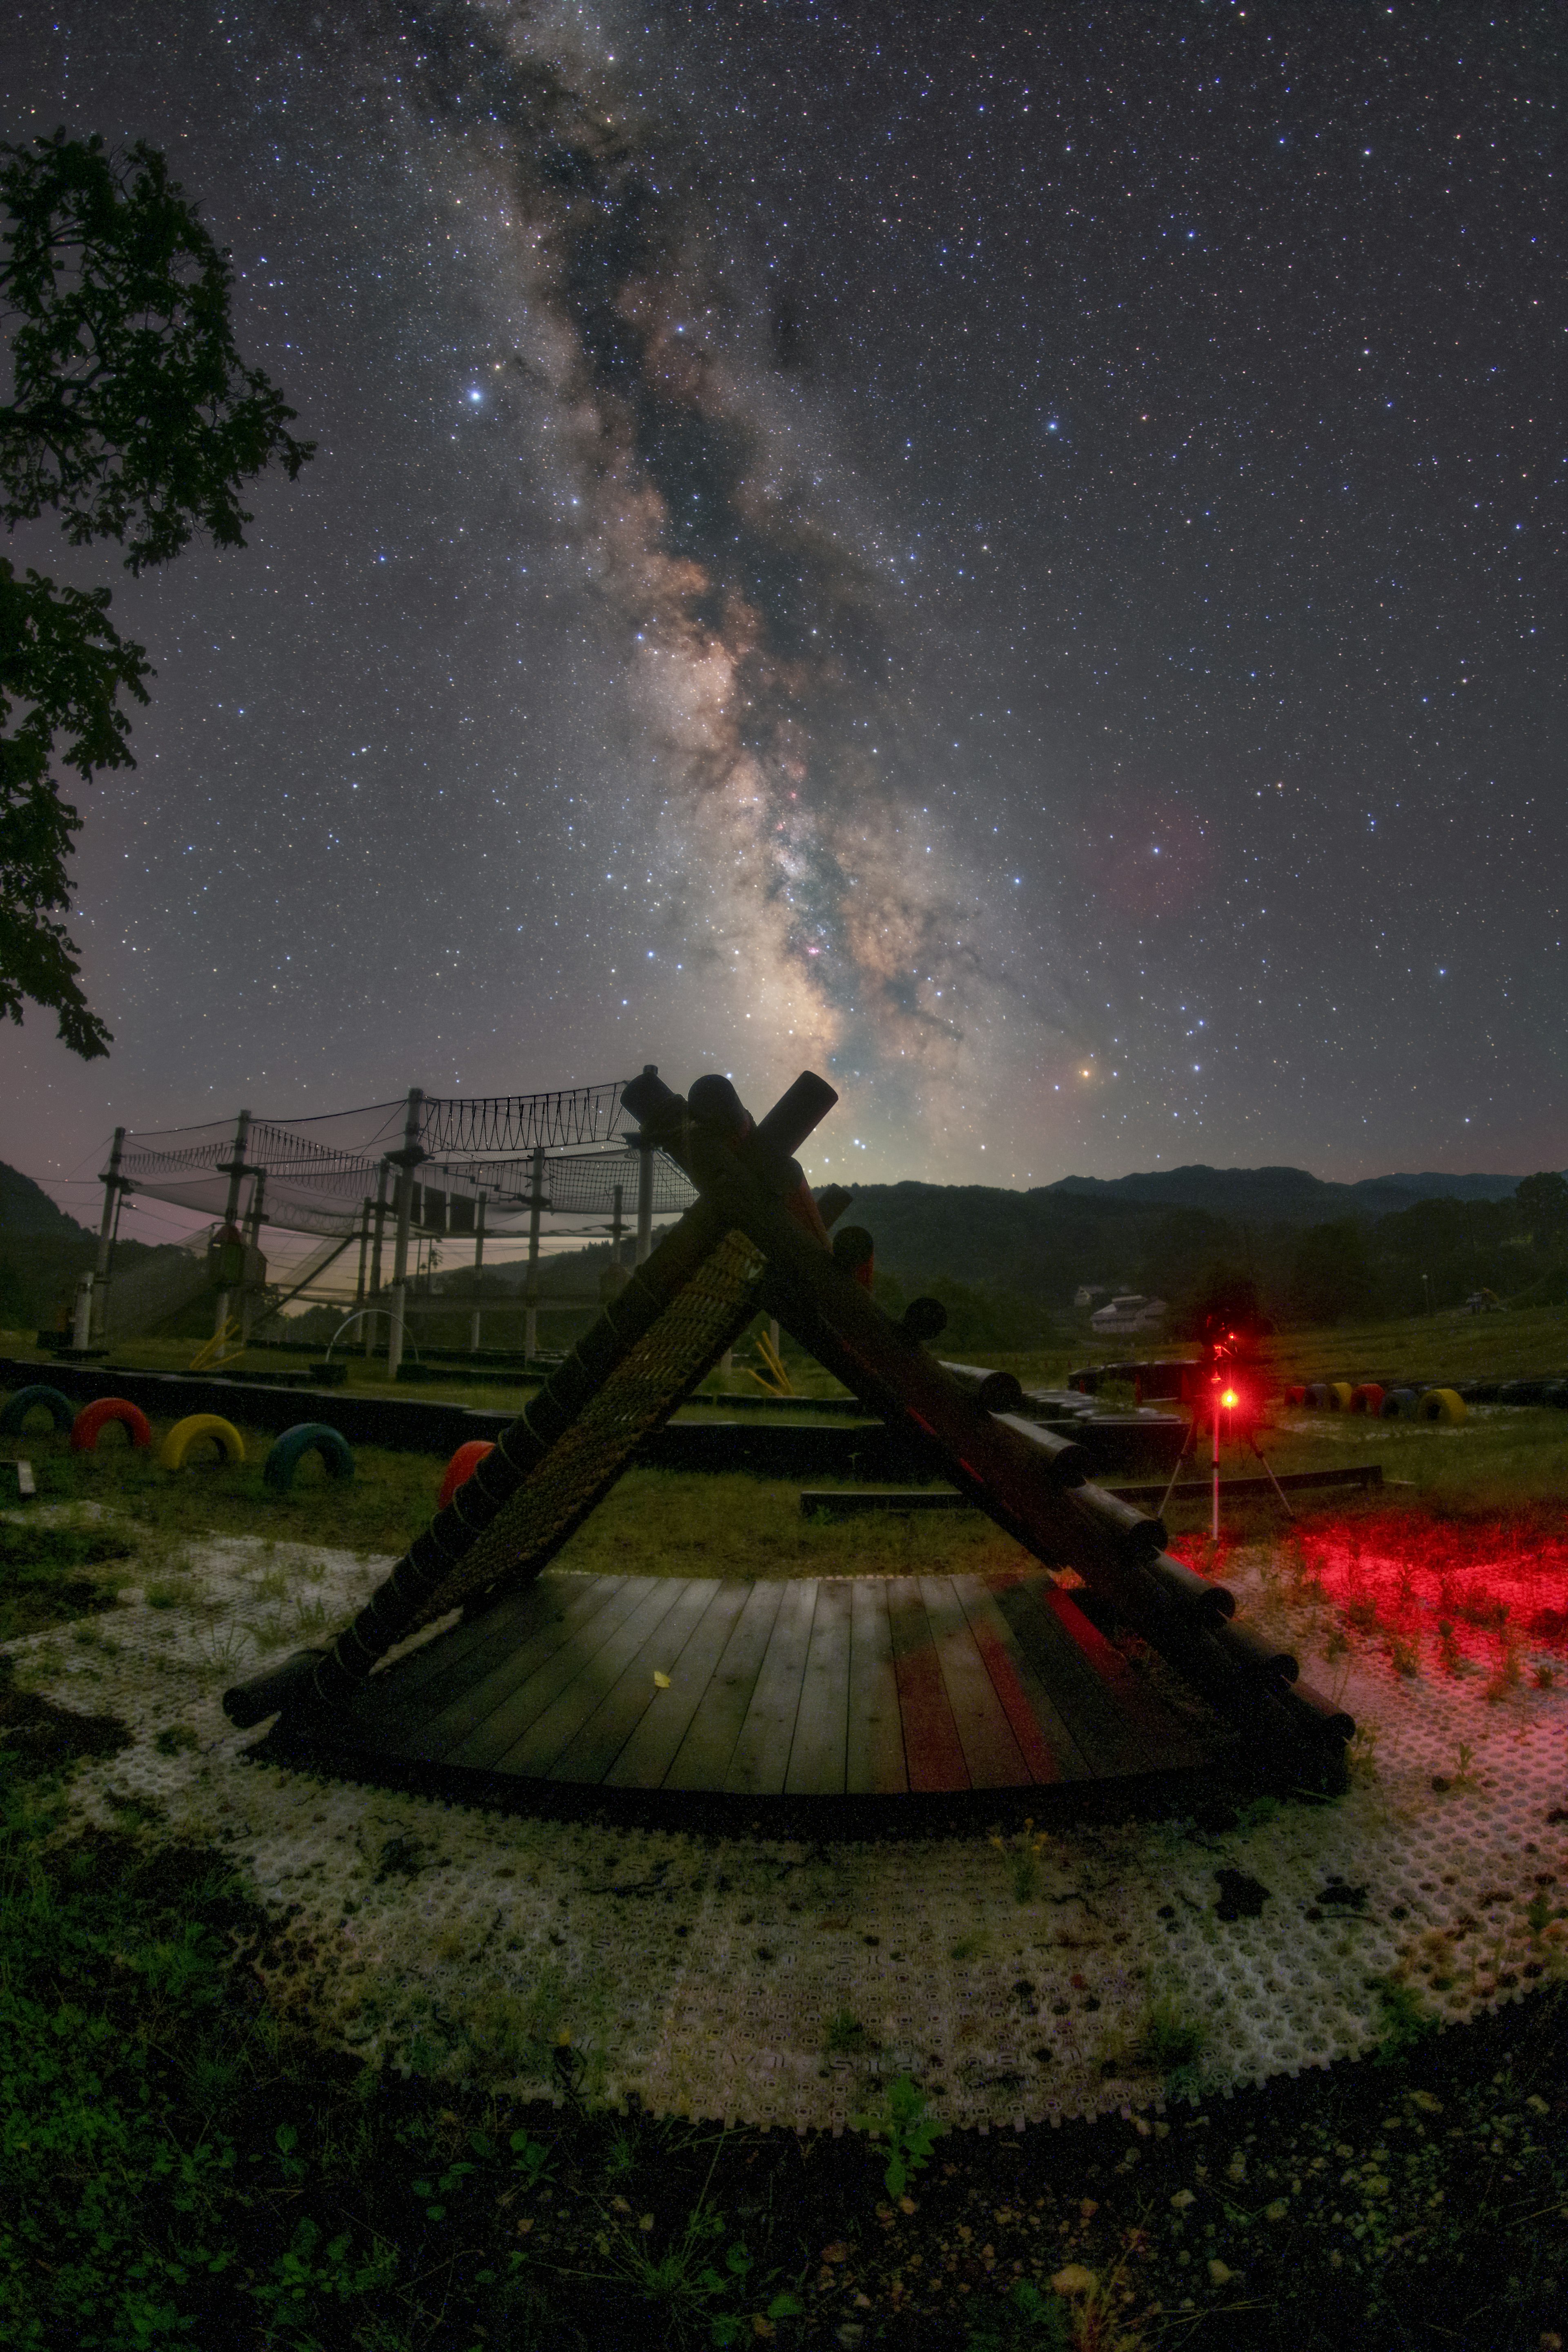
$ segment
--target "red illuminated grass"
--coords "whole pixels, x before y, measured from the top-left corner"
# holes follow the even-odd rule
[[[1531,1520],[1455,1521],[1399,1508],[1312,1518],[1295,1527],[1288,1540],[1293,1570],[1306,1588],[1316,1587],[1350,1631],[1381,1641],[1400,1670],[1414,1673],[1427,1665],[1455,1673],[1483,1664],[1516,1680],[1519,1647],[1568,1656],[1568,1527]],[[1225,1573],[1201,1538],[1190,1536],[1173,1544],[1174,1553],[1207,1573]]]

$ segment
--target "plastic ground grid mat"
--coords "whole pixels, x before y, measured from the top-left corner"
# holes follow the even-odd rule
[[[669,2112],[797,2128],[844,2126],[877,2077],[910,2073],[948,2123],[988,2128],[1159,2105],[1201,2084],[1205,2095],[1366,2052],[1385,2030],[1391,1982],[1442,2021],[1466,2018],[1564,1969],[1568,1863],[1568,1698],[1560,1643],[1514,1648],[1512,1675],[1444,1671],[1434,1647],[1395,1664],[1374,1638],[1346,1640],[1332,1612],[1288,1625],[1307,1669],[1352,1709],[1361,1727],[1349,1793],[1326,1803],[1263,1800],[1239,1811],[1091,1822],[1029,1822],[1027,1795],[1012,1792],[992,1821],[947,1833],[834,1839],[773,1835],[764,1816],[720,1832],[626,1824],[587,1807],[570,1818],[469,1805],[258,1759],[265,1734],[232,1730],[218,1704],[224,1684],[359,1604],[387,1564],[238,1539],[201,1546],[157,1609],[132,1586],[114,1609],[7,1645],[16,1685],[69,1711],[118,1718],[128,1744],[79,1767],[69,1790],[70,1822],[132,1822],[145,1837],[209,1840],[238,1866],[286,1929],[262,1962],[279,1996],[297,1998],[328,2040],[365,2055],[527,2094],[558,2094],[562,2049],[586,2095]],[[1149,2071],[1141,2046],[1156,2000],[1204,2032],[1196,2074],[1170,2081]],[[1245,1606],[1267,1612],[1277,1584],[1275,1555],[1258,1546],[1227,1571]]]

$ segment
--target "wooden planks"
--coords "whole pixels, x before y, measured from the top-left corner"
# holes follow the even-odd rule
[[[857,1793],[893,1796],[908,1792],[909,1783],[886,1585],[882,1579],[858,1579],[852,1586],[850,1666],[847,1755],[847,1789]]]
[[[759,1797],[893,1796],[1009,1789],[1175,1769],[1201,1760],[1202,1747],[1048,1577],[1022,1573],[990,1580],[942,1576],[757,1581],[581,1576],[551,1570],[532,1588],[435,1641],[368,1684],[354,1709],[355,1744],[385,1756],[574,1784]]]
[[[852,1633],[852,1588],[843,1581],[821,1581],[817,1586],[798,1707],[784,1786],[789,1795],[842,1794],[846,1790]]]

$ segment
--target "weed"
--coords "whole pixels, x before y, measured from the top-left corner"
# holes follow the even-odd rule
[[[322,2301],[353,2304],[390,2284],[396,2273],[399,2260],[395,2247],[378,2238],[368,2253],[354,2256],[353,2232],[345,2231],[325,2243],[320,2227],[307,2217],[298,2223],[289,2248],[274,2261],[268,2278],[250,2290],[270,2314],[275,2328],[297,2344],[312,2344],[315,2339],[306,2329]]]
[[[1523,1679],[1518,1651],[1510,1644],[1484,1688],[1484,1696],[1489,1702],[1499,1703],[1510,1692],[1520,1687]]]
[[[193,1605],[199,1598],[198,1589],[190,1579],[176,1577],[158,1580],[148,1583],[144,1589],[143,1597],[147,1606],[159,1611]]]
[[[1075,2337],[1068,2305],[1058,2295],[1044,2294],[1028,2280],[1016,2281],[999,2312],[969,2328],[965,2342],[965,2352],[1071,2352]]]
[[[1039,1890],[1041,1877],[1039,1859],[1048,1841],[1044,1832],[1034,1834],[1033,1818],[1026,1818],[1017,1842],[1011,1843],[1000,1833],[993,1833],[990,1842],[1008,1863],[1015,1898],[1020,1905],[1033,1901]]]
[[[737,2300],[754,2312],[760,2291],[778,2273],[757,2278],[754,2259],[743,2239],[728,2237],[724,2217],[710,2202],[708,2192],[719,2152],[716,2147],[707,2179],[680,2231],[657,2253],[652,2248],[653,2215],[643,2215],[635,2228],[618,2221],[600,2231],[595,2243],[611,2266],[608,2275],[626,2286],[658,2317],[666,2341],[689,2340],[692,2326],[706,2326],[710,2344],[722,2348],[738,2345],[755,2332],[752,2319],[735,2307]],[[801,2315],[805,2307],[794,2294],[780,2288],[765,2305],[766,2334],[779,2319]]]
[[[200,1739],[195,1730],[188,1725],[181,1724],[163,1727],[154,1736],[153,1746],[158,1754],[170,1758],[198,1748]]]
[[[981,1957],[989,1949],[990,1940],[989,1931],[981,1929],[956,1939],[950,1948],[950,1958],[956,1963],[964,1963]]]
[[[1380,1979],[1376,1983],[1382,2023],[1375,2063],[1393,2063],[1420,2044],[1436,2029],[1436,2021],[1409,1986],[1394,1978]]]
[[[850,2117],[851,2126],[887,2142],[889,2155],[883,2179],[889,2198],[902,2197],[912,2174],[925,2167],[945,2128],[928,2114],[925,2098],[907,2074],[900,2076],[887,2090],[880,2110]]]
[[[1375,1723],[1362,1721],[1346,1752],[1351,1780],[1369,1785],[1376,1784],[1380,1779],[1378,1758],[1380,1732]]]
[[[512,2154],[514,2167],[526,2189],[534,2189],[548,2179],[553,2168],[553,2159],[550,2149],[543,2144],[532,2139],[526,2130],[520,2130],[510,2135],[509,2145]]]
[[[1411,1641],[1400,1633],[1389,1633],[1385,1644],[1385,1654],[1394,1672],[1405,1680],[1419,1678],[1420,1667],[1418,1652]]]
[[[1195,2068],[1206,2039],[1205,2025],[1184,2014],[1170,1994],[1160,1994],[1150,1999],[1130,2052],[1131,2062],[1139,2070],[1166,2077]]]
[[[202,1644],[202,1653],[206,1662],[217,1672],[227,1674],[247,1658],[255,1645],[250,1631],[236,1620],[208,1628]]]

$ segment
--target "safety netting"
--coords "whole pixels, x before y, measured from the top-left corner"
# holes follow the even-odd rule
[[[359,1230],[368,1205],[394,1206],[404,1152],[416,1153],[410,1222],[425,1234],[475,1234],[482,1210],[484,1233],[502,1237],[526,1229],[537,1206],[541,1215],[636,1219],[642,1153],[631,1140],[637,1123],[622,1108],[622,1081],[528,1096],[469,1097],[419,1096],[290,1121],[246,1116],[170,1130],[126,1133],[116,1169],[105,1169],[129,1192],[165,1201],[209,1219],[227,1213],[235,1171],[238,1171],[237,1213],[257,1224],[326,1237]],[[663,1153],[650,1153],[654,1214],[680,1213],[696,1197],[689,1180]]]

